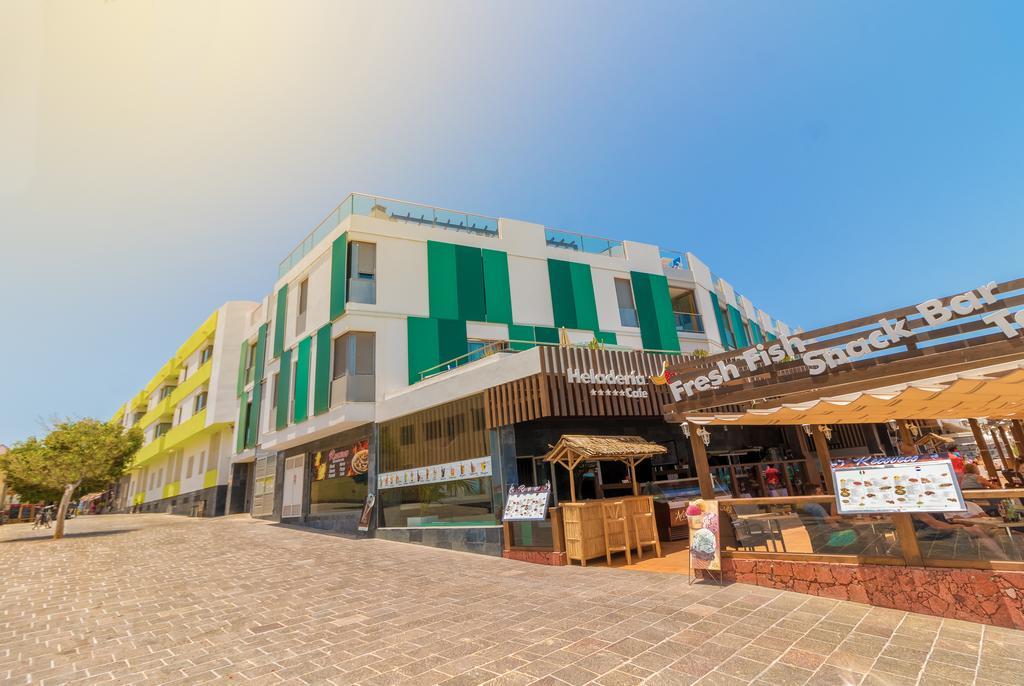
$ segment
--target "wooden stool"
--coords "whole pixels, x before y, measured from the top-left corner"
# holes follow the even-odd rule
[[[656,552],[656,557],[661,557],[660,541],[658,535],[653,512],[648,512],[638,513],[633,515],[634,532],[635,536],[634,541],[636,545],[638,559],[642,561],[643,557],[643,545],[651,545]],[[640,533],[643,526],[644,534]]]
[[[629,534],[624,501],[616,501],[611,503],[602,503],[603,525],[607,564],[611,566],[612,552],[624,552],[626,557],[627,565],[632,565]],[[620,532],[622,537],[622,545],[611,545],[610,536],[617,536]]]

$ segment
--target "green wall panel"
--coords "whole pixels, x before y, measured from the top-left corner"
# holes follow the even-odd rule
[[[241,452],[244,450],[246,438],[246,422],[248,414],[248,394],[244,390],[240,395],[239,413],[236,428],[236,452]]]
[[[617,335],[613,332],[607,332],[595,331],[595,337],[597,341],[606,345],[617,345]]]
[[[710,295],[712,301],[715,318],[719,331],[719,335],[723,346],[727,349],[735,349],[736,346],[732,336],[725,324],[725,319],[716,293],[712,291]]]
[[[742,315],[738,309],[728,304],[727,310],[733,330],[736,346],[741,349],[750,345],[747,337]]]
[[[778,337],[774,334],[770,332],[766,332],[765,334],[767,341],[772,342],[778,340]]]
[[[308,416],[308,406],[310,371],[310,358],[312,337],[306,337],[300,341],[297,347],[296,356],[293,409],[292,418],[296,424],[306,420]]]
[[[581,329],[598,330],[599,326],[591,269],[589,265],[580,263],[570,263],[570,273],[576,317],[576,324],[574,328]]]
[[[507,252],[484,249],[481,252],[485,295],[486,317],[487,322],[512,324],[512,311],[508,259]]]
[[[347,281],[347,233],[343,233],[332,242],[331,254],[330,304],[329,308],[331,321],[335,320],[345,312]]]
[[[428,288],[430,317],[435,318],[459,319],[459,313],[457,265],[455,245],[436,241],[428,241]]]
[[[438,358],[435,364],[439,364],[467,354],[468,350],[468,343],[466,322],[458,320],[437,320],[438,334]]]
[[[675,351],[680,350],[666,277],[662,275],[637,272],[630,272],[631,283],[639,320],[643,345],[645,349]]]
[[[268,324],[265,323],[260,326],[258,333],[257,344],[255,352],[254,380],[257,382],[263,380],[265,373],[266,346],[268,333]]]
[[[290,394],[292,368],[291,363],[292,352],[290,349],[283,352],[280,358],[280,366],[276,399],[275,428],[279,430],[286,428],[288,424],[289,392]]]
[[[261,407],[264,385],[263,381],[257,381],[254,385],[251,410],[249,412],[249,425],[245,442],[246,447],[255,447],[258,440],[259,432],[259,424],[261,413]]]
[[[543,327],[539,326],[534,328],[535,336],[535,340],[540,343],[559,344],[559,332],[557,328],[549,327]]]
[[[468,345],[465,321],[444,319],[408,317],[407,321],[408,341],[408,375],[410,385],[420,381],[420,373],[431,369],[443,363],[466,354],[468,350]]]
[[[288,285],[284,284],[278,291],[276,298],[275,333],[273,348],[273,356],[276,358],[280,356],[284,348],[284,342],[286,326]]]
[[[331,369],[331,350],[332,346],[331,329],[331,324],[327,324],[319,329],[316,334],[314,384],[314,415],[320,415],[327,411],[330,405],[330,391],[332,378]]]
[[[481,252],[479,248],[457,245],[456,250],[456,274],[458,305],[458,319],[482,322],[486,320],[484,276]]]
[[[240,397],[242,394],[245,386],[246,366],[246,358],[249,345],[248,340],[243,340],[241,344],[241,348],[238,366],[238,374],[236,395]]]
[[[549,282],[555,327],[577,328],[577,318],[571,273],[570,263],[564,261],[548,259]]]
[[[764,343],[764,337],[761,329],[759,325],[755,322],[751,320],[749,323],[751,330],[751,334],[753,338],[752,344]]]

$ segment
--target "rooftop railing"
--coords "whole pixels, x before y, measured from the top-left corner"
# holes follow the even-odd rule
[[[391,221],[400,221],[430,227],[464,232],[487,237],[498,237],[498,218],[467,213],[377,196],[353,193],[327,215],[323,221],[301,241],[297,247],[279,264],[278,278],[283,276],[328,235],[342,221],[352,215],[368,216]]]
[[[681,252],[670,250],[661,249],[660,252],[663,268],[683,270],[689,270],[690,268],[686,254]]]
[[[625,258],[625,250],[622,242],[558,229],[554,229],[545,227],[545,238],[548,246],[593,254],[597,254],[620,258]]]

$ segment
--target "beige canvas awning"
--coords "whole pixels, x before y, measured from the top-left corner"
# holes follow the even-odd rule
[[[782,403],[761,407],[755,406],[740,413],[686,413],[686,420],[696,424],[715,425],[815,425],[881,423],[891,420],[984,418],[993,419],[1024,419],[1024,363],[1013,362],[943,376],[837,396],[824,396],[808,402]]]

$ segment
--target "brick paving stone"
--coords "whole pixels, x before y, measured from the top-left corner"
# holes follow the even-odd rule
[[[555,568],[377,540],[359,540],[270,525],[244,516],[199,520],[160,515],[118,515],[73,519],[65,541],[53,543],[23,524],[0,527],[0,564],[6,569],[46,569],[49,573],[0,585],[0,681],[4,684],[165,684],[232,683],[307,686],[318,684],[493,686],[657,685],[879,685],[1020,684],[1024,668],[1024,632],[743,585],[688,584],[686,577],[589,567]]]

